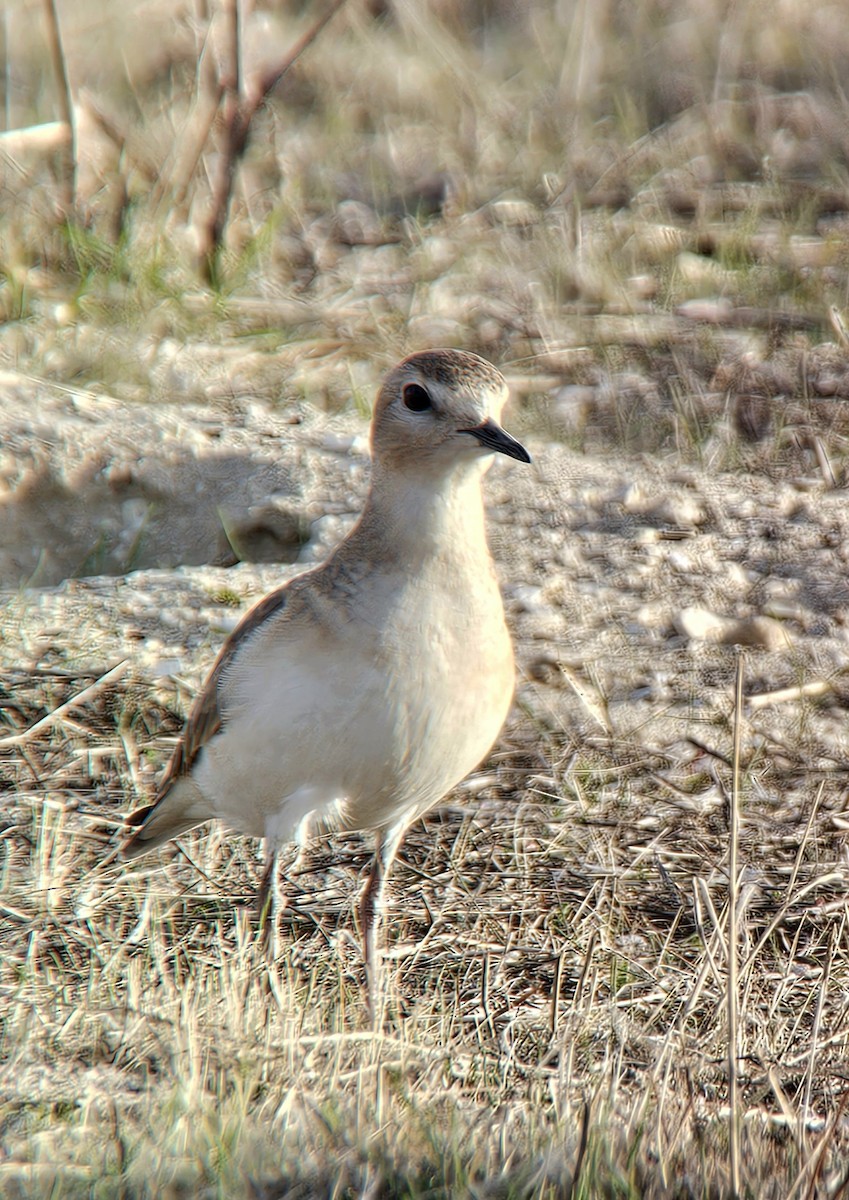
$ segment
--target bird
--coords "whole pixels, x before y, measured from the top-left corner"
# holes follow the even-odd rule
[[[226,640],[196,700],[152,802],[128,815],[122,855],[128,861],[215,817],[232,830],[266,839],[265,891],[276,871],[276,853],[288,844],[333,831],[372,831],[375,841],[374,855],[358,906],[370,1008],[378,989],[378,939],[388,875],[407,827],[445,797],[487,755],[503,727],[515,690],[514,656],[495,569],[486,538],[482,480],[496,453],[530,464],[528,450],[498,424],[509,392],[502,374],[481,356],[454,349],[431,349],[409,355],[388,373],[377,395],[370,431],[371,475],[369,490],[359,520],[323,563],[292,578],[255,604]]]

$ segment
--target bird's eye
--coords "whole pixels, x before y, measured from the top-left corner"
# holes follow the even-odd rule
[[[409,383],[403,389],[403,402],[406,408],[414,412],[423,412],[432,408],[431,398],[425,388],[420,385],[413,383]]]

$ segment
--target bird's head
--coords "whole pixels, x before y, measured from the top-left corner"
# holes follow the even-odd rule
[[[449,471],[457,464],[479,460],[485,466],[487,456],[498,451],[523,462],[530,462],[530,456],[521,444],[502,429],[498,422],[507,397],[507,388],[503,376],[487,361],[469,352],[447,349],[437,349],[412,354],[389,372],[380,390],[374,411],[371,434],[372,453],[375,462],[383,466],[439,472]]]

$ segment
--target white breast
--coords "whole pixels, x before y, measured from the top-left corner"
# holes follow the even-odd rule
[[[492,744],[506,715],[513,689],[512,651],[494,582],[478,596],[486,601],[486,620],[472,610],[452,585],[406,576],[381,578],[378,588],[361,588],[357,624],[335,623],[333,629],[286,625],[285,613],[244,648],[225,681],[224,729],[204,749],[194,775],[219,817],[238,830],[282,842],[294,837],[298,827],[384,828],[437,802],[480,761]]]

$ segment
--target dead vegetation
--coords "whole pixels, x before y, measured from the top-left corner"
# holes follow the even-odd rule
[[[841,749],[809,734],[810,681],[772,703],[804,702],[791,735],[746,706],[739,839],[737,1095],[729,1095],[728,886],[733,751],[731,680],[709,681],[710,663],[693,660],[688,755],[677,758],[609,725],[601,704],[586,733],[519,715],[485,774],[407,838],[394,882],[385,1026],[366,1028],[353,904],[368,851],[355,837],[317,846],[287,873],[279,957],[260,955],[250,906],[261,868],[255,844],[211,830],[186,838],[167,863],[101,867],[104,842],[161,762],[180,719],[135,675],[103,682],[89,665],[4,669],[0,679],[0,992],[0,1191],[11,1196],[715,1196],[729,1194],[729,1130],[739,1125],[741,1194],[807,1199],[848,1195],[846,789]],[[470,348],[507,366],[526,424],[588,453],[650,455],[832,492],[846,483],[849,196],[845,79],[849,39],[840,5],[686,3],[658,4],[359,3],[321,6],[55,6],[53,47],[26,4],[10,5],[4,27],[7,132],[1,136],[0,365],[7,374],[139,400],[255,397],[336,407],[369,392],[386,361],[436,342]],[[552,651],[539,670],[569,671]]]
[[[444,341],[571,385],[584,385],[588,360],[620,392],[622,373],[646,377],[645,348],[672,362],[697,350],[696,395],[706,391],[718,364],[745,355],[768,362],[794,334],[806,346],[833,335],[829,310],[845,306],[847,148],[844,95],[838,85],[849,54],[833,6],[780,6],[766,29],[756,6],[685,5],[672,22],[659,5],[510,4],[368,5],[351,0],[294,12],[276,5],[116,8],[92,30],[85,4],[58,10],[70,103],[61,79],[40,87],[48,62],[45,32],[14,7],[7,23],[8,131],[0,145],[4,157],[3,356],[22,371],[98,384],[120,396],[149,397],[176,344],[213,357],[238,336],[238,353],[295,350],[283,397],[305,390],[337,404],[350,394],[352,364],[373,378],[402,353]],[[46,135],[65,109],[73,116],[74,196],[70,214],[56,199],[67,180],[64,147]],[[692,395],[693,379],[685,371],[679,388]]]
[[[4,1192],[11,1195],[363,1194],[648,1195],[723,1194],[727,1185],[727,904],[730,774],[718,751],[699,775],[609,737],[579,744],[517,724],[483,776],[406,839],[393,888],[385,1026],[378,1035],[367,1028],[354,901],[370,852],[355,836],[316,845],[282,881],[287,900],[276,961],[263,959],[251,904],[262,867],[255,844],[212,831],[185,838],[166,864],[102,867],[103,834],[133,802],[140,757],[163,758],[165,734],[178,724],[139,688],[46,671],[2,676],[3,732],[27,729],[88,688],[57,720],[13,748],[4,741],[3,1054]],[[744,1183],[762,1195],[840,1195],[845,1188],[847,974],[844,776],[797,766],[784,774],[761,763],[746,773],[740,829],[739,1099]]]

